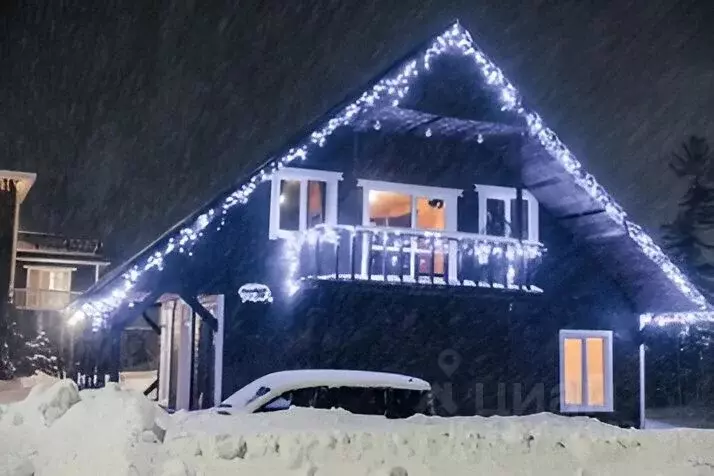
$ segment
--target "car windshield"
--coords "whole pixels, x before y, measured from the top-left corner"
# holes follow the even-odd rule
[[[244,407],[253,401],[262,396],[267,394],[271,391],[270,387],[263,385],[259,382],[254,382],[242,388],[218,406],[222,408],[240,408]]]

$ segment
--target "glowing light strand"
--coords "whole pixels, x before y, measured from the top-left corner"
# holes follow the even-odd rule
[[[582,169],[580,162],[551,129],[547,127],[540,116],[524,107],[519,93],[502,72],[475,44],[469,32],[456,23],[448,30],[437,37],[425,51],[419,62],[417,58],[402,65],[393,77],[384,78],[362,94],[357,100],[345,107],[310,135],[306,142],[291,149],[284,155],[270,162],[248,181],[226,198],[220,206],[202,215],[191,225],[179,231],[178,236],[169,240],[164,249],[154,253],[142,264],[138,264],[123,275],[123,283],[107,295],[98,297],[81,305],[82,312],[99,324],[108,315],[124,303],[132,289],[145,273],[155,269],[162,269],[165,257],[175,252],[186,253],[210,226],[215,226],[215,231],[220,231],[225,224],[225,218],[229,210],[237,205],[247,203],[250,196],[260,184],[269,180],[276,171],[297,160],[305,161],[313,150],[324,146],[327,140],[337,128],[352,122],[357,115],[366,110],[386,105],[399,106],[401,99],[408,94],[411,82],[423,72],[430,70],[434,59],[443,54],[454,51],[473,59],[488,85],[495,90],[503,111],[511,111],[525,120],[530,136],[536,138],[549,154],[561,163],[579,185],[601,204],[611,218],[627,227],[629,235],[647,257],[657,264],[682,293],[702,310],[708,307],[704,297],[644,231],[641,227],[627,220],[626,213],[593,177]],[[374,129],[379,130],[381,125],[377,122]]]
[[[640,329],[653,325],[660,327],[665,327],[671,325],[682,325],[686,328],[699,323],[714,323],[714,312],[704,311],[700,312],[685,312],[663,313],[658,314],[650,313],[646,313],[639,316]]]

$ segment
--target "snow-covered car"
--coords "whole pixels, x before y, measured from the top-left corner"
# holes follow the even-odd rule
[[[226,399],[214,410],[221,414],[270,412],[284,410],[294,407],[325,409],[340,408],[356,414],[373,415],[383,415],[389,418],[405,418],[417,414],[433,415],[433,401],[430,383],[417,378],[398,374],[379,372],[348,370],[294,370],[273,373],[264,376],[247,385]]]

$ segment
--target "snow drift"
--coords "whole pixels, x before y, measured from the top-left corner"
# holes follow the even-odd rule
[[[139,475],[150,474],[158,440],[163,434],[154,422],[162,411],[138,392],[121,390],[114,383],[101,390],[90,390],[79,392],[76,385],[67,379],[49,386],[45,383],[40,383],[33,387],[27,398],[21,402],[6,406],[0,414],[0,475],[24,476],[28,475]]]
[[[105,389],[78,392],[74,383],[63,381],[50,386],[38,384],[25,401],[0,408],[0,476],[67,475],[197,476],[202,475],[373,475],[394,476],[499,474],[510,475],[691,475],[714,474],[714,432],[703,430],[642,431],[618,429],[588,418],[568,418],[545,414],[524,417],[414,418],[406,420],[390,420],[380,417],[354,415],[343,411],[294,410],[264,414],[227,416],[211,412],[189,414],[184,412],[169,416],[140,393],[111,385]]]

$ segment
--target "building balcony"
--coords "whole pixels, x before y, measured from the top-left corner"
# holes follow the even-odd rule
[[[518,239],[461,232],[441,232],[408,228],[340,225],[331,227],[320,225],[299,234],[292,244],[296,266],[292,277],[307,280],[367,281],[400,284],[479,287],[539,293],[543,291],[534,284],[534,276],[545,249],[541,243]]]
[[[14,291],[14,302],[17,309],[44,311],[58,311],[63,309],[72,301],[82,293],[76,292],[49,290],[17,288]]]

